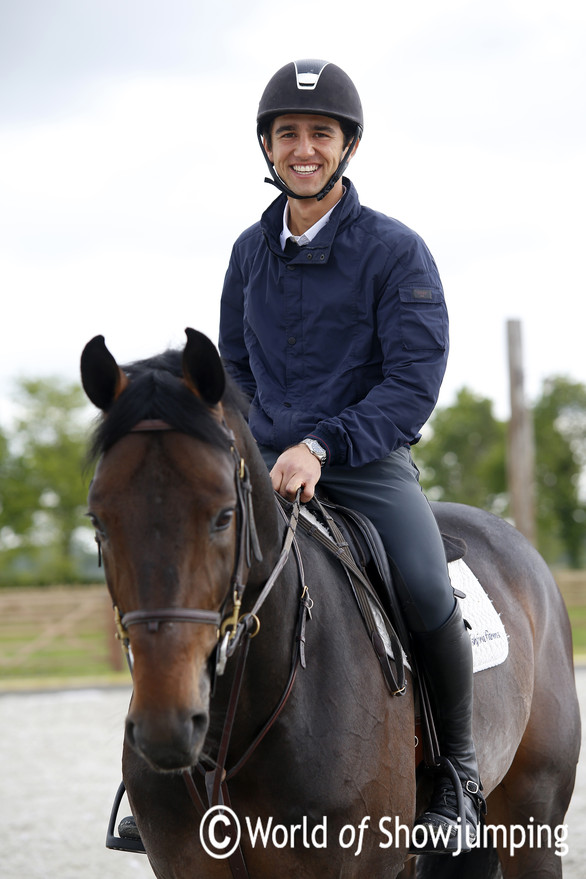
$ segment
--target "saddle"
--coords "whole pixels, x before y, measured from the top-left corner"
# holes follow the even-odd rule
[[[418,673],[416,656],[402,610],[388,558],[378,531],[366,516],[354,510],[332,503],[329,499],[315,497],[306,507],[313,517],[300,516],[299,526],[339,559],[345,570],[391,695],[400,696],[406,692],[404,668],[408,667],[414,675],[417,722],[420,727],[424,761],[429,766],[437,765],[440,752],[431,704],[424,676]],[[447,562],[457,561],[466,555],[466,544],[462,539],[441,533]],[[388,637],[383,639],[380,632],[382,622]],[[464,598],[464,594],[454,590],[456,597]]]
[[[388,557],[378,531],[368,517],[358,511],[336,504],[325,498],[314,497],[306,507],[318,520],[323,522],[330,534],[330,539],[307,519],[301,518],[300,526],[339,558],[352,573],[358,568],[376,594],[398,635],[406,654],[410,654],[410,642]],[[447,563],[457,561],[465,556],[467,549],[462,539],[441,533]],[[465,596],[456,591],[457,597]]]

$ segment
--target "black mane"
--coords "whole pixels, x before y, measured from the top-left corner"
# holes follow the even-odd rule
[[[131,381],[107,413],[107,417],[101,419],[92,436],[89,454],[91,461],[96,459],[130,431],[140,421],[146,419],[161,419],[176,429],[201,441],[228,449],[230,444],[227,433],[213,416],[208,408],[183,382],[182,361],[182,350],[171,349],[161,354],[126,365],[122,368]],[[245,415],[248,401],[226,373],[226,388],[222,400],[224,406]]]

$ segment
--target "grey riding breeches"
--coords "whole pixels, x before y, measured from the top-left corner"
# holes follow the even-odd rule
[[[398,593],[408,626],[414,632],[431,632],[441,627],[451,615],[455,604],[454,593],[450,582],[442,539],[433,513],[419,483],[419,474],[408,447],[401,447],[385,458],[357,468],[335,466],[323,468],[319,484],[333,502],[356,510],[369,518],[379,532],[390,562]],[[259,447],[267,466],[271,469],[278,457],[278,453],[266,447]]]

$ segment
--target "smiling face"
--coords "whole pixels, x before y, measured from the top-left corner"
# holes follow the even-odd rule
[[[278,175],[291,190],[300,196],[310,196],[317,195],[330,179],[337,169],[344,151],[344,136],[339,122],[331,117],[300,114],[288,114],[277,117],[272,123],[270,147],[265,137],[264,141],[265,150]],[[340,179],[335,186],[341,190],[342,184]]]

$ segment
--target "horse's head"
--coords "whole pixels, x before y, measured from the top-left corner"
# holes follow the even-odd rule
[[[93,450],[99,460],[89,494],[89,513],[100,545],[110,594],[122,620],[122,635],[128,641],[133,662],[134,692],[126,729],[127,740],[155,769],[176,770],[195,764],[208,730],[209,692],[208,660],[217,643],[219,620],[232,606],[232,585],[245,582],[248,571],[241,530],[246,513],[242,499],[242,469],[224,413],[225,374],[216,348],[204,335],[188,329],[184,352],[171,352],[121,369],[99,335],[88,343],[81,358],[82,383],[89,398],[105,414],[96,431]]]

